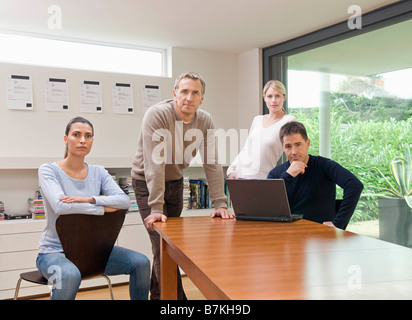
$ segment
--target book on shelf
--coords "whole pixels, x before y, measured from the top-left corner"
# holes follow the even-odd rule
[[[189,180],[190,190],[190,196],[189,207],[187,208],[195,209],[199,209],[212,208],[212,204],[209,197],[209,189],[208,185],[207,180],[203,178],[198,178],[200,179],[191,179]]]
[[[1,200],[0,203],[0,220],[4,220],[5,219],[4,212],[4,204]]]
[[[32,218],[36,220],[41,219],[45,219],[45,212],[43,203],[43,199],[41,195],[40,191],[36,191],[34,200],[33,198],[28,198],[28,204],[29,206],[28,213],[31,214]]]
[[[189,177],[185,176],[184,178],[183,176],[183,207],[185,208],[189,208],[190,202],[190,197],[191,193],[190,186]]]
[[[137,204],[135,195],[132,184],[132,177],[128,176],[130,177],[123,177],[119,178],[118,184],[119,186],[123,191],[125,193],[129,196],[130,202],[130,206],[128,210],[128,213],[134,212],[138,212],[138,206]]]
[[[184,185],[183,198],[185,207],[191,209],[202,209],[213,208],[214,206],[211,201],[209,193],[209,185],[206,179],[202,178],[194,179],[184,178]],[[229,193],[225,182],[224,185],[224,191],[227,198],[227,206],[230,207],[231,205]]]
[[[32,218],[32,214],[28,212],[29,213],[14,213],[16,214],[10,213],[4,213],[5,220],[9,220],[26,219],[30,219]]]
[[[226,185],[226,181],[225,179],[224,187],[224,191],[227,198],[227,199],[226,203],[228,208],[231,208],[232,206],[230,195],[227,184]]]

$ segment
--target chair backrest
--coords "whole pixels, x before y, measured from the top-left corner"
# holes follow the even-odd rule
[[[60,215],[56,222],[56,229],[66,257],[77,266],[83,279],[99,276],[103,274],[109,257],[124,221],[126,210],[120,210],[110,213],[106,212],[103,216],[97,215],[76,214]]]

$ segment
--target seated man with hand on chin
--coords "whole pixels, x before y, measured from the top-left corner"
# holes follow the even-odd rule
[[[283,149],[288,159],[288,161],[272,169],[268,175],[267,179],[283,179],[286,187],[289,202],[292,214],[300,214],[305,219],[342,229],[345,229],[355,209],[361,193],[363,189],[363,185],[355,175],[334,161],[321,156],[313,156],[308,154],[310,143],[304,125],[298,122],[288,122],[280,130],[280,137]],[[335,208],[336,184],[344,190],[342,202],[337,212]]]

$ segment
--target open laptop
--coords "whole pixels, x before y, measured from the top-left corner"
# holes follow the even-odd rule
[[[230,196],[236,219],[241,220],[263,221],[286,222],[291,222],[302,218],[302,215],[292,215],[290,209],[284,182],[282,179],[226,179],[226,183],[228,187]]]

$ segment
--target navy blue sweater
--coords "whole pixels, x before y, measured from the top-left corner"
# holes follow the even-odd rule
[[[267,179],[284,179],[292,214],[303,214],[303,218],[312,221],[322,223],[326,221],[331,221],[337,228],[345,228],[355,209],[363,188],[363,185],[355,175],[337,163],[329,159],[319,156],[310,156],[304,174],[299,174],[294,178],[286,172],[290,165],[288,161],[276,167],[269,172]],[[336,184],[340,186],[344,191],[342,203],[336,213],[335,208]]]

